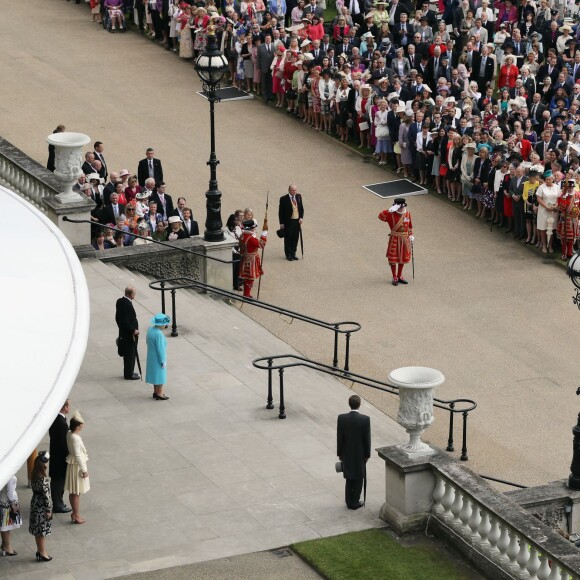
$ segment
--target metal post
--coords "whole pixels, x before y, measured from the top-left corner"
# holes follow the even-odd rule
[[[463,440],[461,454],[460,458],[463,462],[468,460],[467,447],[467,426],[468,412],[464,410],[463,415]]]
[[[571,472],[568,479],[568,488],[575,490],[580,490],[580,414],[579,412],[577,425],[573,427],[572,431],[573,433],[573,456],[571,466]]]
[[[346,336],[346,342],[345,357],[345,361],[344,370],[348,372],[349,370],[349,359],[350,341],[350,337],[351,333],[347,331]]]
[[[284,386],[283,379],[284,369],[280,367],[279,372],[280,399],[279,414],[279,419],[285,419],[286,417],[285,411],[284,394]]]
[[[449,403],[450,413],[449,429],[448,444],[446,450],[450,452],[454,451],[453,431],[454,421],[454,413],[453,411],[455,407],[455,403]]]
[[[161,282],[160,284],[161,290],[161,312],[166,315],[165,293],[165,282]]]
[[[221,193],[218,188],[217,173],[217,165],[220,163],[216,156],[215,147],[215,115],[214,108],[215,102],[219,99],[216,93],[217,85],[207,85],[207,97],[210,104],[210,139],[211,145],[210,158],[207,163],[210,167],[210,175],[209,188],[206,194],[206,216],[204,240],[210,242],[219,242],[225,239],[222,229],[221,206]]]
[[[333,327],[335,328],[334,335],[334,352],[333,365],[331,365],[335,368],[338,368],[338,334],[339,336],[338,328],[338,324]]]
[[[272,359],[268,359],[268,391],[267,404],[266,408],[269,409],[273,409],[274,407],[273,403],[272,388],[272,367],[273,361]]]
[[[172,337],[176,337],[178,336],[176,319],[176,301],[175,303],[176,290],[172,288],[171,292],[172,310],[172,328],[171,335]]]

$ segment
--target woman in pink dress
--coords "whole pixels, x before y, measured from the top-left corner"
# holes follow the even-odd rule
[[[281,43],[276,50],[276,54],[271,64],[272,76],[272,92],[276,95],[277,101],[276,107],[282,107],[284,102],[285,86],[284,80],[285,48]]]

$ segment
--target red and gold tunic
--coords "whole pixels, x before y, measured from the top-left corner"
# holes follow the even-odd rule
[[[563,194],[557,201],[557,207],[559,211],[559,218],[557,228],[557,234],[559,239],[569,242],[573,242],[579,237],[579,230],[578,219],[580,211],[580,191],[574,190]]]
[[[241,258],[239,277],[245,280],[254,280],[259,278],[263,273],[260,259],[259,250],[265,246],[267,240],[265,234],[258,238],[254,231],[243,231],[240,238],[239,242]]]
[[[388,223],[391,229],[386,256],[388,260],[389,264],[396,264],[409,263],[411,260],[411,244],[408,236],[413,235],[411,214],[407,210],[403,213],[396,212],[391,212],[384,210],[379,214],[378,218],[382,221]]]

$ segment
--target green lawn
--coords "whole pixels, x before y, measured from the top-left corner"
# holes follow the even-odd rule
[[[403,547],[383,531],[375,529],[352,533],[295,544],[291,548],[319,573],[330,580],[367,580],[371,579],[406,580],[465,580],[469,577],[457,568],[447,555],[430,546]]]

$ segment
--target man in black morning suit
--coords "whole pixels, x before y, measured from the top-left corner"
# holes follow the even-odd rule
[[[146,158],[139,161],[137,175],[139,184],[141,188],[145,185],[145,180],[150,177],[155,179],[155,183],[163,182],[163,171],[161,161],[154,157],[154,151],[151,147],[146,150]]]
[[[67,423],[66,416],[70,409],[70,401],[67,399],[54,421],[49,429],[50,442],[49,451],[50,455],[49,472],[51,480],[51,493],[53,505],[53,512],[58,513],[67,513],[71,511],[71,508],[65,505],[63,498],[66,474],[66,459],[68,455],[68,448],[66,439],[69,428]]]
[[[288,194],[281,197],[279,204],[279,219],[280,229],[284,229],[284,249],[287,260],[291,261],[298,260],[296,253],[300,230],[304,214],[304,209],[301,194],[297,193],[297,186],[292,184],[288,189]]]
[[[355,510],[365,505],[360,501],[366,470],[366,463],[370,457],[371,449],[371,437],[370,418],[358,412],[362,399],[357,395],[352,395],[349,399],[350,412],[338,416],[337,427],[337,454],[342,464],[345,481],[345,500],[348,508]]]
[[[118,354],[124,358],[124,376],[125,380],[137,380],[141,377],[134,372],[137,343],[139,333],[136,313],[132,302],[136,295],[136,290],[132,287],[126,287],[124,296],[118,299],[116,303],[116,312],[115,319],[119,330],[118,343]]]

